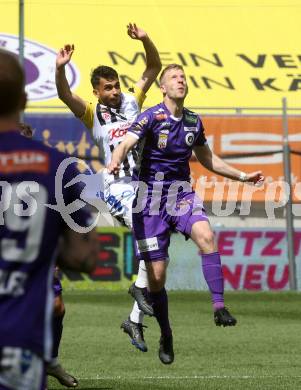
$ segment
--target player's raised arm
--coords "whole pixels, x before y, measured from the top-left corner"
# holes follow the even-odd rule
[[[261,171],[258,171],[250,173],[246,173],[239,170],[230,165],[216,155],[212,152],[207,144],[202,146],[198,146],[194,147],[194,152],[199,162],[206,168],[210,171],[233,180],[236,180],[244,182],[251,182],[257,185],[261,184],[264,180],[264,176],[263,176]]]
[[[95,229],[85,234],[76,232],[71,229],[72,228],[67,228],[64,233],[63,238],[61,245],[61,249],[59,255],[59,263],[60,267],[70,269],[81,272],[90,273],[93,271],[96,265],[98,257],[98,243],[97,234]]]
[[[146,67],[140,79],[136,85],[145,93],[148,91],[152,84],[156,79],[161,70],[162,66],[158,51],[156,47],[147,34],[147,33],[135,24],[130,23],[127,27],[128,34],[132,39],[136,39],[142,41],[144,48],[146,56]]]
[[[125,138],[117,147],[113,152],[111,161],[107,168],[108,169],[108,173],[112,174],[116,174],[119,172],[121,163],[122,163],[130,150],[137,144],[138,140],[135,136],[131,134],[127,134]]]
[[[70,61],[74,51],[74,44],[70,45],[68,44],[59,50],[56,60],[56,75],[55,77],[58,96],[70,109],[75,115],[75,116],[80,117],[84,115],[86,107],[86,102],[78,96],[72,92],[68,83],[65,72],[65,67]]]

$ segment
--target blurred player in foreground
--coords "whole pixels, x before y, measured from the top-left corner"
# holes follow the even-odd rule
[[[58,360],[59,349],[62,336],[63,328],[63,321],[65,314],[65,307],[62,294],[62,286],[59,277],[59,268],[56,266],[54,269],[53,283],[54,301],[54,310],[52,323],[53,339],[52,357],[51,361],[47,364],[46,371],[47,374],[54,377],[63,385],[67,387],[77,387],[78,383],[77,379],[73,376],[66,372]],[[28,138],[33,138],[33,130],[31,126],[24,123],[20,123],[19,127],[21,130],[21,134]]]
[[[108,171],[114,174],[118,173],[126,155],[140,140],[144,140],[144,145],[139,173],[139,180],[147,185],[147,191],[141,195],[140,186],[133,207],[139,207],[138,200],[144,197],[146,207],[140,207],[139,212],[133,212],[133,229],[136,241],[138,258],[143,258],[148,272],[150,295],[153,305],[154,313],[161,329],[159,357],[163,364],[170,364],[174,361],[173,340],[168,314],[168,300],[165,288],[166,272],[168,261],[168,249],[170,242],[170,233],[174,230],[181,232],[187,238],[191,238],[202,252],[202,265],[203,273],[212,296],[215,325],[232,326],[236,324],[236,320],[224,306],[224,283],[221,262],[214,240],[214,235],[204,210],[202,202],[191,188],[189,160],[193,151],[201,164],[212,172],[228,178],[245,182],[260,183],[263,179],[261,172],[244,173],[229,165],[212,153],[206,141],[204,130],[200,117],[195,113],[186,109],[183,105],[188,91],[185,74],[182,67],[174,63],[164,69],[160,77],[160,87],[163,94],[163,102],[147,110],[139,116],[129,130],[125,139],[114,151]]]
[[[133,87],[126,93],[122,93],[118,74],[112,67],[100,66],[93,70],[91,77],[91,83],[93,87],[93,92],[99,102],[95,104],[84,101],[70,90],[65,74],[65,66],[71,59],[74,49],[74,45],[67,45],[58,52],[56,63],[56,84],[59,97],[84,124],[89,131],[95,143],[99,148],[106,165],[111,161],[112,152],[124,138],[128,129],[139,113],[146,96],[145,95],[161,70],[161,64],[158,51],[144,30],[131,23],[127,27],[127,33],[131,38],[142,41],[145,51],[146,67],[141,77]],[[115,175],[109,175],[105,173],[105,184],[104,199],[111,214],[131,229],[132,225],[132,203],[135,195],[135,189],[132,183],[132,178],[137,160],[137,151],[133,148],[126,156],[119,172]],[[136,282],[130,287],[129,292],[136,300],[129,318],[122,323],[121,327],[130,337],[134,346],[144,352],[148,351],[143,334],[143,314],[153,315],[153,310],[148,300],[146,289],[148,285],[147,275],[143,259],[139,265],[139,269]]]
[[[51,361],[52,345],[52,330],[53,296],[52,286],[54,262],[59,251],[62,266],[83,272],[92,272],[96,264],[98,243],[95,231],[84,234],[77,233],[66,225],[62,216],[58,211],[46,206],[48,204],[56,204],[55,189],[55,177],[58,167],[66,156],[40,143],[24,137],[20,134],[19,123],[19,114],[26,106],[25,76],[16,56],[6,50],[0,49],[0,191],[1,212],[0,217],[0,345],[0,390],[44,390],[46,381],[45,370],[45,362]],[[82,228],[91,224],[91,215],[84,207],[71,215]],[[67,204],[80,198],[81,186],[72,186],[62,193]],[[74,167],[64,174],[64,181],[68,183],[78,172]]]

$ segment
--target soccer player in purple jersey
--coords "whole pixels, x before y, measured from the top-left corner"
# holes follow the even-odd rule
[[[177,230],[194,241],[202,253],[202,269],[212,297],[215,325],[232,326],[236,324],[236,320],[224,306],[224,283],[221,262],[214,240],[214,235],[204,210],[202,202],[191,188],[189,160],[193,151],[201,164],[212,172],[231,179],[258,184],[264,179],[260,171],[247,174],[236,169],[222,160],[211,151],[206,141],[200,116],[184,107],[184,101],[188,91],[184,70],[180,65],[172,64],[164,69],[160,77],[160,87],[163,94],[163,102],[147,110],[138,117],[129,130],[125,140],[115,149],[108,170],[113,173],[118,172],[121,164],[128,151],[141,140],[143,145],[139,175],[139,190],[133,206],[133,229],[136,242],[138,260],[143,256],[148,273],[150,294],[155,315],[161,330],[159,357],[163,364],[171,364],[174,359],[172,332],[168,316],[168,300],[165,288],[166,271],[168,263],[168,249],[170,241],[170,231]],[[142,183],[147,186],[143,191]]]
[[[63,385],[67,387],[72,387],[74,388],[78,386],[78,381],[75,377],[70,374],[66,372],[58,360],[59,349],[61,341],[63,329],[63,321],[65,314],[65,307],[63,299],[62,291],[63,291],[61,282],[59,276],[59,268],[56,266],[54,270],[53,283],[52,285],[54,294],[54,308],[52,324],[53,337],[52,360],[47,364],[46,371],[47,375],[53,376]],[[34,132],[31,126],[25,123],[20,123],[19,126],[22,135],[28,138],[32,138]]]
[[[55,176],[59,165],[65,160],[65,155],[38,142],[24,137],[20,134],[19,121],[20,112],[26,105],[25,76],[16,56],[0,48],[0,225],[0,390],[44,390],[46,381],[45,370],[45,363],[51,360],[52,344],[52,331],[53,296],[52,285],[54,262],[59,251],[61,266],[84,272],[92,272],[96,265],[98,244],[96,232],[92,230],[85,234],[76,232],[66,225],[62,216],[58,211],[46,206],[56,204]],[[63,196],[67,205],[80,198],[81,186],[75,185],[66,190],[64,186],[78,174],[74,166],[70,166],[63,178]],[[73,220],[82,227],[90,227],[91,217],[89,210],[81,208],[72,214]]]

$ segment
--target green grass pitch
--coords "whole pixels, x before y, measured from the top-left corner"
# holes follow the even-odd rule
[[[131,345],[129,337],[120,330],[120,324],[127,316],[133,302],[125,292],[65,292],[64,297],[67,311],[64,324],[64,331],[60,357],[65,368],[79,378],[79,389],[146,390],[169,389],[240,390],[295,390],[301,388],[301,295],[296,293],[251,293],[235,292],[226,294],[226,303],[238,320],[238,325],[233,328],[219,328],[214,325],[209,295],[205,293],[193,292],[169,292],[170,315],[174,337],[175,362],[170,366],[165,366],[159,361],[158,353],[159,328],[154,318],[146,318],[145,323],[149,328],[144,332],[149,351],[143,354]],[[49,390],[64,388],[51,378],[48,385]]]

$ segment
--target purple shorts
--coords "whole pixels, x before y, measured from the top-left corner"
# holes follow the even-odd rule
[[[141,212],[137,213],[133,212],[133,229],[135,240],[136,255],[138,260],[153,261],[164,260],[168,258],[168,249],[170,242],[170,236],[171,232],[176,231],[180,232],[188,239],[191,234],[192,225],[196,222],[201,221],[209,221],[201,200],[193,190],[192,192],[179,193],[174,200],[168,198],[166,195],[161,197],[160,203],[160,207],[157,207],[158,211],[152,210],[151,201],[149,194],[146,205]]]
[[[58,267],[55,267],[53,279],[53,285],[54,296],[56,297],[62,294],[62,286],[59,277],[59,271]]]

